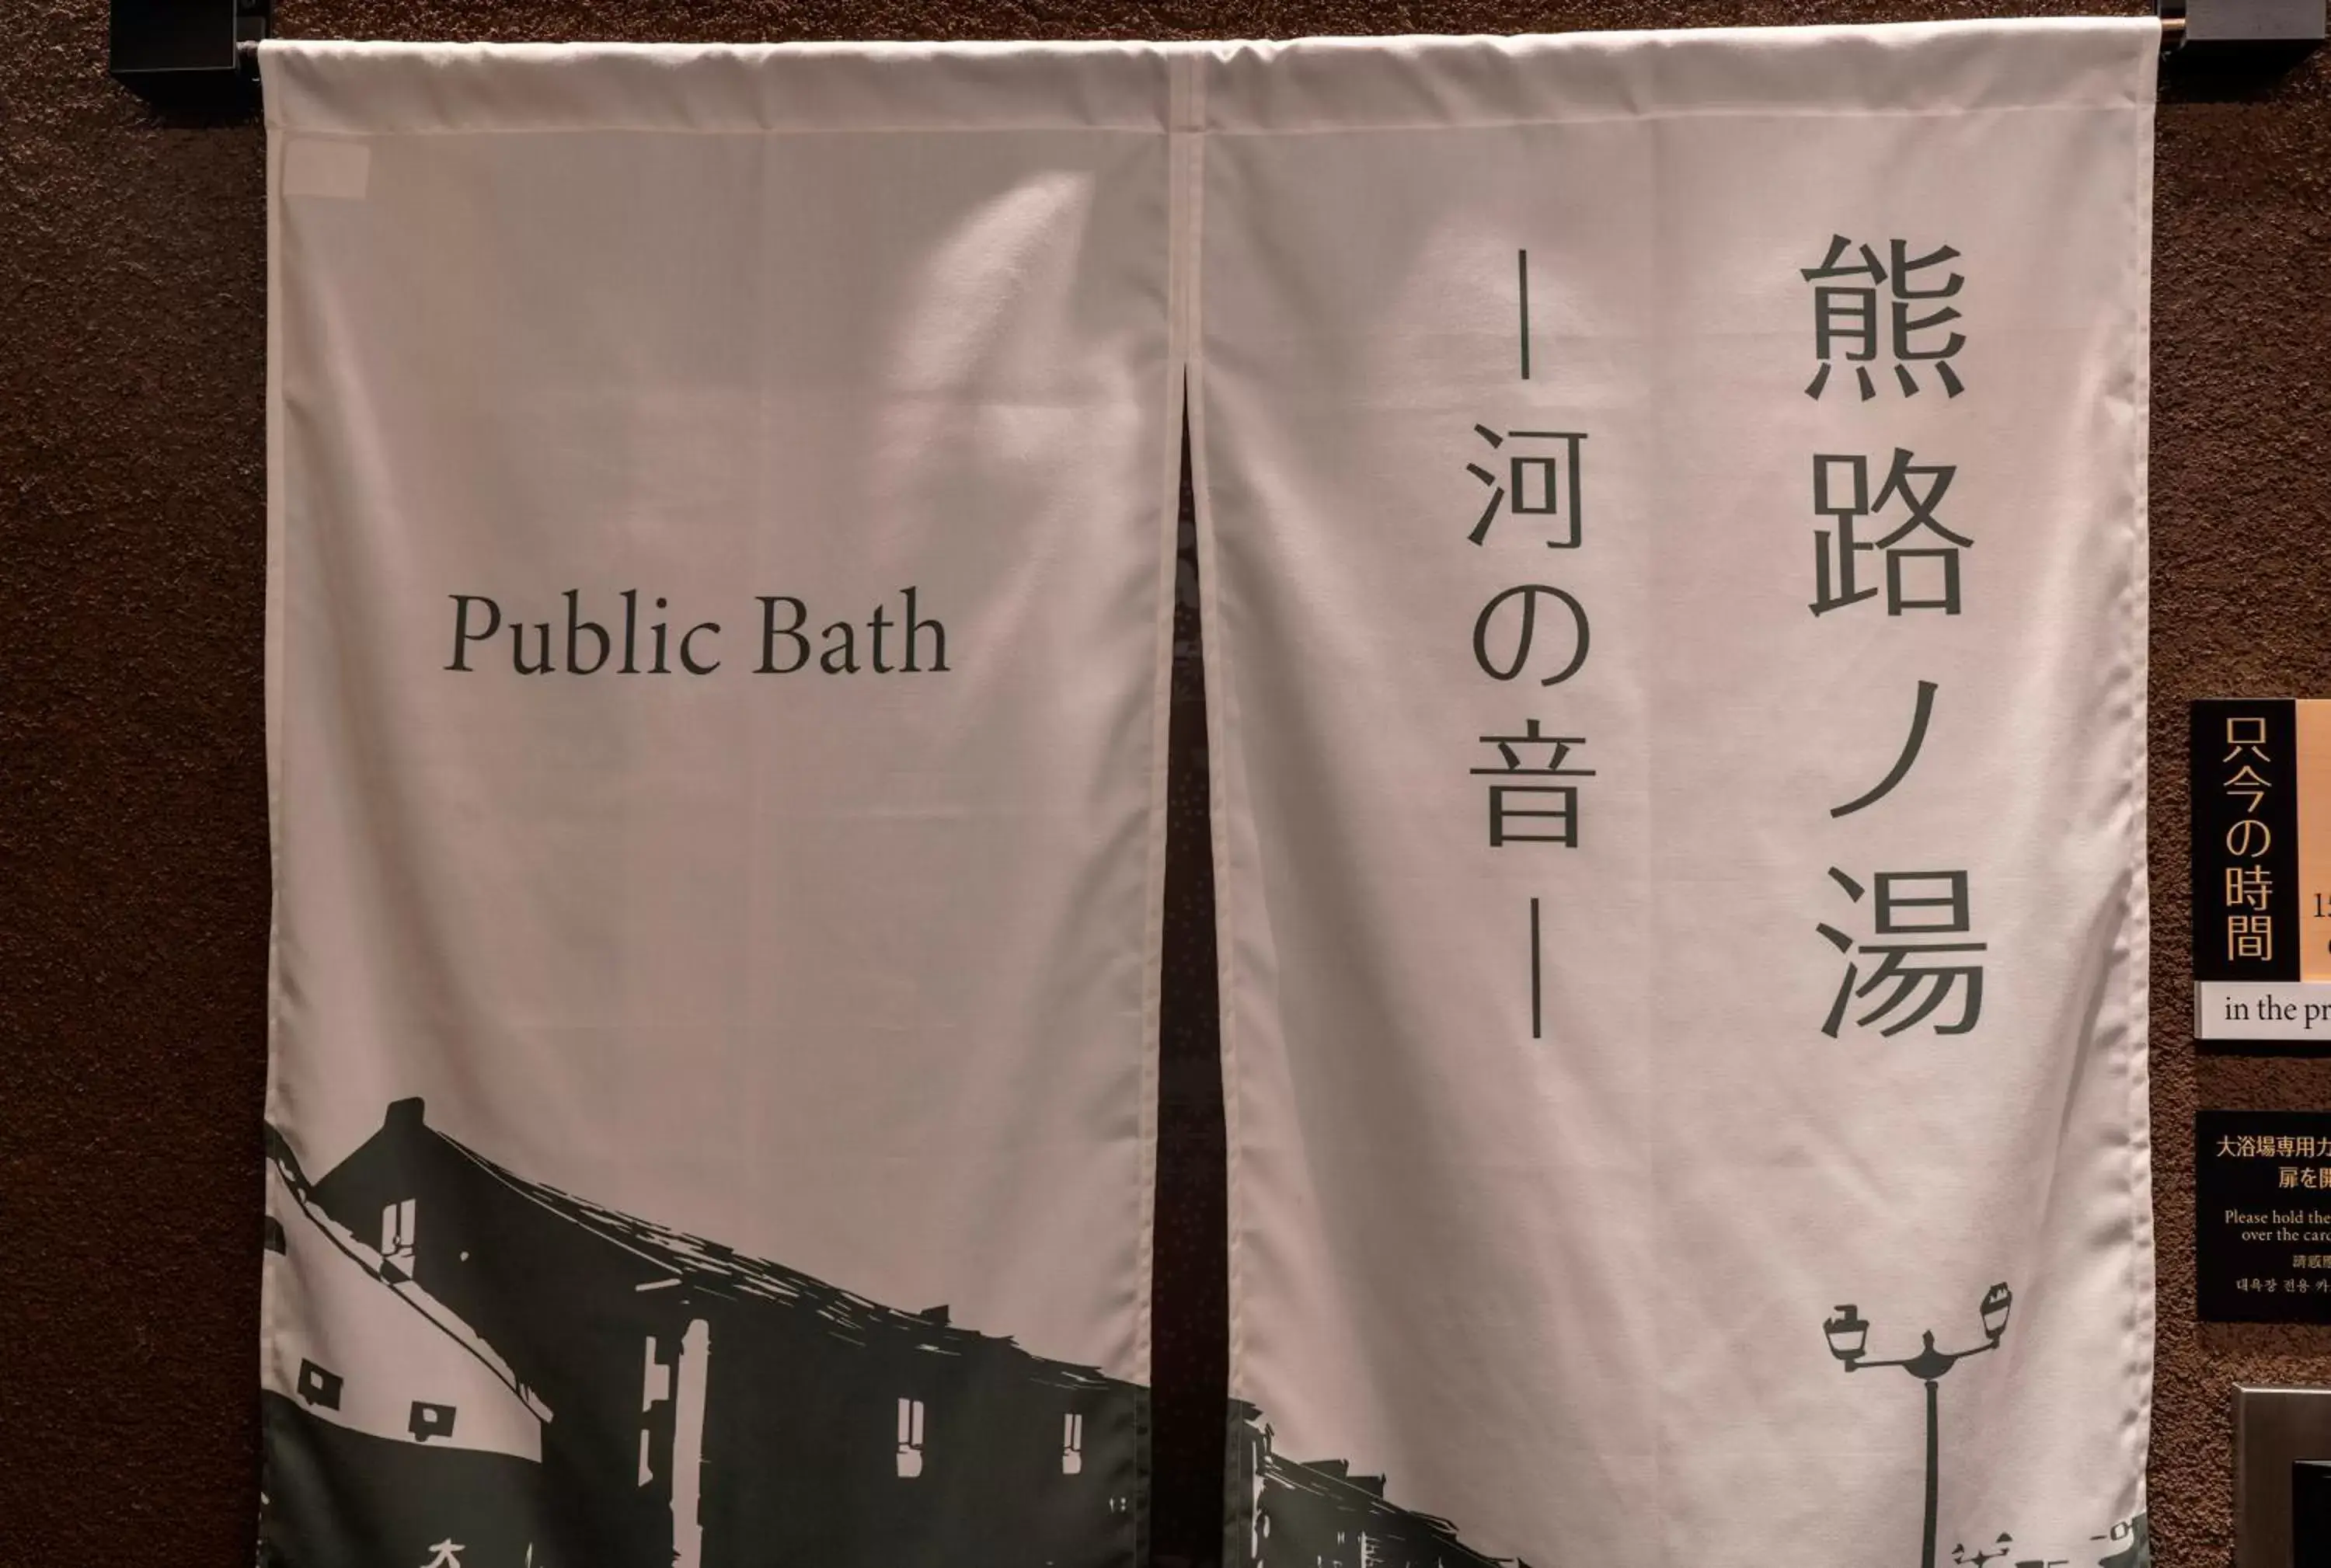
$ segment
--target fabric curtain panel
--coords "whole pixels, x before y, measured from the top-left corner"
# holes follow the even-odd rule
[[[1231,1208],[1225,1561],[1238,1568],[1741,1559],[2141,1564],[2153,1317],[2145,1009],[2145,434],[2154,22],[2113,20],[1309,43],[711,48],[271,45],[270,752],[277,870],[265,1345],[266,1550],[281,1566],[1131,1564],[1143,1555],[1165,751],[1175,518],[1185,421],[1202,565]]]
[[[295,1568],[1029,1562],[1130,1568],[1141,1545],[1166,700],[1182,375],[1168,242],[1174,189],[1164,62],[1141,49],[756,50],[267,46],[271,206],[269,746],[277,871],[264,1354],[266,1560]]]
[[[1232,1177],[1232,1563],[1364,1564],[1937,1562],[2139,1563],[2153,1317],[2145,1050],[2145,461],[2150,154],[2158,25],[2113,21],[1262,46],[1223,52],[1206,89],[1194,440],[1206,622]]]

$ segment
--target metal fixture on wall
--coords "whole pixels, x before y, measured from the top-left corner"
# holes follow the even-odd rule
[[[2286,63],[2311,51],[2326,40],[2326,0],[2158,0],[2158,13],[2164,26],[2164,55],[2249,62],[2261,64]]]
[[[108,73],[147,101],[168,110],[219,115],[245,115],[258,107],[257,43],[269,35],[272,0],[110,0]]]
[[[163,110],[235,117],[255,111],[259,100],[256,44],[270,34],[272,0],[110,0],[109,73],[124,86]],[[2157,0],[2164,58],[2267,69],[2287,64],[2320,45],[2326,38],[2326,0]]]
[[[2235,1482],[2233,1501],[2235,1518],[2233,1568],[2292,1568],[2300,1461],[2331,1457],[2331,1389],[2237,1386],[2234,1392]]]

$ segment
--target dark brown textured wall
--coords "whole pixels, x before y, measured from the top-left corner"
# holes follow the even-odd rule
[[[106,81],[104,0],[14,0],[0,11],[0,1567],[225,1568],[249,1562],[254,1521],[259,1166],[269,882],[262,744],[264,356],[262,137],[256,124],[164,121]],[[2170,74],[2159,123],[2155,275],[2152,835],[2160,1351],[2152,1499],[2156,1544],[2169,1568],[2215,1568],[2231,1554],[2229,1388],[2238,1380],[2331,1383],[2331,1331],[2196,1326],[2193,1314],[2190,1117],[2197,1106],[2331,1107],[2331,1060],[2197,1060],[2188,1045],[2183,705],[2204,695],[2331,694],[2331,56],[2275,76]],[[766,40],[929,37],[1203,37],[1780,24],[2001,14],[2016,8],[1895,0],[1634,0],[1525,5],[1511,0],[277,0],[287,37]],[[1178,670],[1160,1248],[1157,1551],[1198,1562],[1213,1556],[1222,1373],[1221,1157],[1195,661]]]

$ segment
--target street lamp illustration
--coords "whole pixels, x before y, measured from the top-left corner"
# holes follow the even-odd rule
[[[2013,1297],[2003,1282],[1992,1285],[1983,1297],[1978,1309],[1985,1342],[1956,1353],[1939,1351],[1932,1330],[1924,1332],[1922,1351],[1910,1357],[1889,1360],[1868,1360],[1865,1354],[1870,1326],[1851,1303],[1840,1305],[1824,1323],[1824,1333],[1832,1353],[1850,1373],[1866,1368],[1899,1367],[1924,1383],[1926,1397],[1926,1431],[1925,1508],[1922,1568],[1935,1568],[1938,1505],[1938,1428],[1936,1383],[1958,1361],[1998,1348],[2007,1327]]]
[[[1954,1563],[1959,1564],[1971,1564],[1973,1568],[1984,1568],[1986,1563],[2005,1558],[2012,1554],[2012,1538],[2010,1534],[2003,1532],[1997,1536],[1993,1549],[1988,1551],[1979,1548],[1971,1554],[1967,1553],[1963,1543],[1956,1544],[1952,1554]]]

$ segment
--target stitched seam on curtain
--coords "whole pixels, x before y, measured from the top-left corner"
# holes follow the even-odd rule
[[[1959,119],[1978,116],[2031,114],[2119,114],[2132,107],[2126,99],[2086,104],[1963,106],[1919,109],[1793,109],[1751,106],[1693,110],[1653,109],[1601,114],[1332,125],[1303,125],[1210,128],[1208,135],[1223,138],[1389,133],[1457,132],[1679,120],[1770,119],[1806,120]]]
[[[1214,131],[1206,126],[1204,64],[1194,58],[1190,71],[1195,124],[1202,128],[1186,142],[1191,195],[1177,247],[1187,280],[1190,332],[1185,421],[1189,429],[1194,514],[1199,566],[1200,623],[1207,735],[1210,846],[1214,884],[1213,905],[1218,993],[1217,1018],[1225,1138],[1225,1234],[1227,1318],[1227,1383],[1223,1420],[1228,1421],[1228,1400],[1245,1397],[1245,1242],[1242,1111],[1244,1095],[1238,1055],[1237,949],[1228,754],[1234,684],[1221,601],[1221,550],[1211,492],[1206,409],[1204,290],[1205,146]]]
[[[1135,1356],[1137,1382],[1153,1384],[1155,1244],[1160,1082],[1159,1038],[1162,1007],[1164,909],[1170,750],[1173,638],[1180,480],[1181,422],[1179,404],[1185,372],[1187,320],[1177,239],[1187,199],[1179,130],[1169,129],[1166,147],[1166,361],[1161,394],[1166,404],[1156,469],[1157,541],[1150,768],[1142,994],[1144,1046],[1140,1112],[1142,1212],[1138,1249]],[[1179,77],[1169,76],[1169,99],[1179,100]],[[1179,125],[1169,111],[1168,127]]]
[[[1798,109],[1751,106],[1697,110],[1640,110],[1607,114],[1346,124],[1191,128],[1194,134],[1226,138],[1472,131],[1633,123],[1660,120],[1948,119],[1996,115],[2120,113],[2131,106],[2126,100],[2075,105],[1964,106],[1925,109]],[[1071,121],[984,124],[930,122],[834,127],[789,126],[701,127],[614,123],[573,125],[385,128],[364,131],[309,128],[278,119],[270,128],[301,137],[369,142],[399,138],[631,135],[706,137],[840,137],[905,135],[1099,135],[1156,136],[1161,128],[1154,125],[1081,124]]]
[[[2149,714],[2149,537],[2150,310],[2154,109],[2147,99],[2136,103],[2138,147],[2129,199],[2131,280],[2125,295],[2132,383],[2130,476],[2132,502],[2126,667],[2132,688],[2128,851],[2134,870],[2125,931],[2130,1036],[2125,1049],[2125,1069],[2129,1081],[2129,1355],[2132,1513],[2145,1510],[2158,1285],[2152,1208],[2152,1135],[2150,1117],[2150,960],[2148,761]]]
[[[1155,125],[1086,125],[1066,122],[993,125],[945,123],[831,127],[745,126],[731,128],[610,124],[564,126],[500,126],[409,128],[359,131],[305,128],[295,123],[271,121],[269,128],[305,138],[348,140],[366,143],[405,138],[566,136],[572,135],[722,137],[804,137],[832,138],[897,135],[1051,134],[1081,138],[1097,135],[1119,135],[1155,138],[1166,128]]]
[[[283,310],[281,197],[286,140],[271,128],[266,139],[266,237],[265,504],[267,550],[263,637],[263,712],[271,882],[265,1035],[267,1057],[262,1114],[270,1126],[285,1124],[281,1100],[282,788],[285,680],[290,668],[282,642],[287,622],[285,575],[284,405],[281,341]],[[260,1252],[262,1391],[276,1354],[278,1270],[266,1267],[264,1249]],[[274,1492],[273,1449],[263,1428],[261,1433],[261,1496],[257,1524],[262,1536],[267,1524],[266,1498]]]

